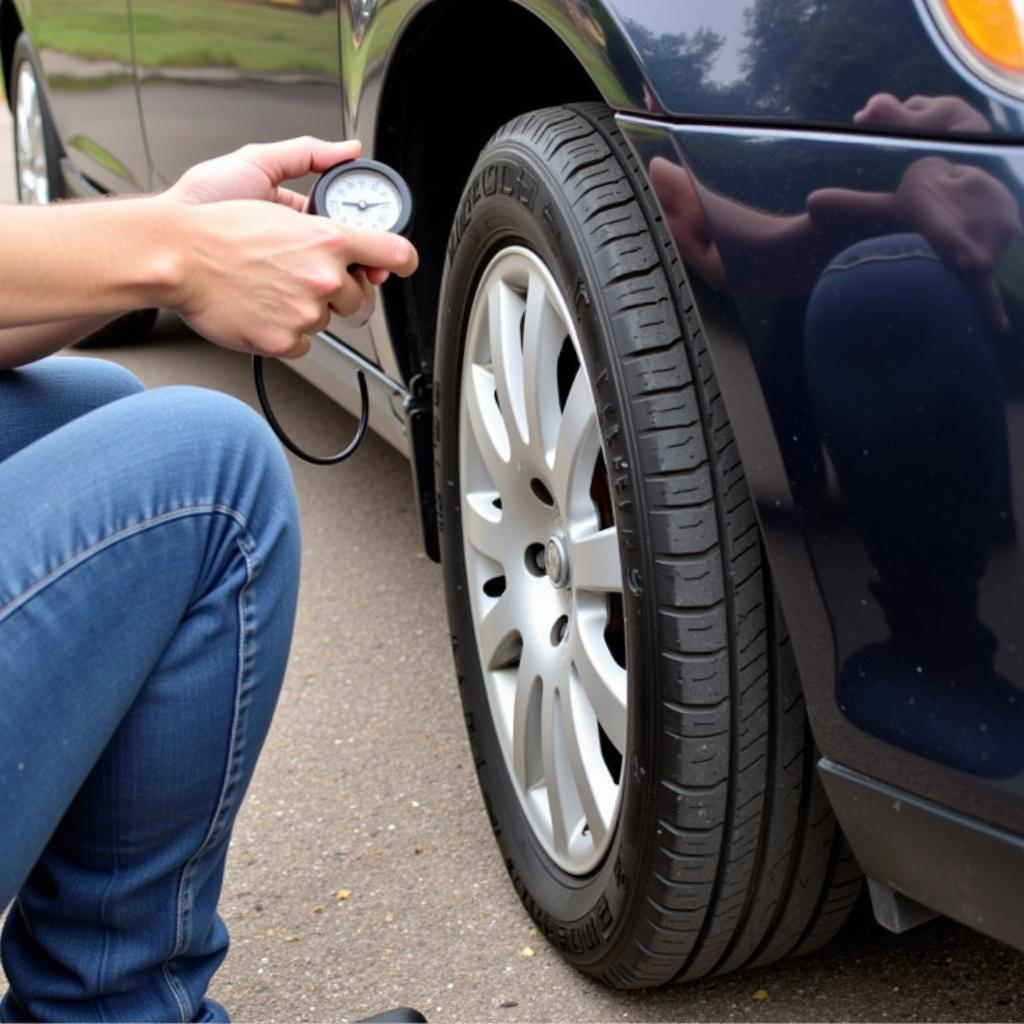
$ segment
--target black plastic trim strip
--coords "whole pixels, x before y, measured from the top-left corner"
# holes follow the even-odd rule
[[[857,124],[848,125],[828,122],[796,122],[767,118],[762,119],[734,117],[726,115],[690,115],[680,116],[616,111],[617,121],[668,129],[684,128],[720,131],[724,133],[795,138],[806,137],[840,137],[847,141],[892,145],[920,146],[932,149],[939,147],[957,147],[1019,150],[1024,140],[1024,133],[986,134],[915,132],[904,127],[891,129],[878,126],[865,127]]]
[[[1024,837],[992,826],[883,783],[824,758],[817,764],[827,793],[840,824],[866,876],[945,916],[1016,948],[1024,951]]]

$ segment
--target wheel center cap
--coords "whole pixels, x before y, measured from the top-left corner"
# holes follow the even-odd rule
[[[569,563],[563,542],[555,536],[548,540],[545,549],[545,569],[548,577],[554,586],[561,588],[568,584],[569,574]]]

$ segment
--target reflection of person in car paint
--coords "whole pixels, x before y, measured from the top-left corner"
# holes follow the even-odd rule
[[[994,671],[995,637],[979,619],[978,590],[990,541],[1014,533],[1009,517],[1007,441],[995,340],[1011,328],[996,276],[1001,255],[1022,232],[1020,205],[1006,185],[980,167],[929,155],[909,163],[895,191],[877,193],[830,187],[809,194],[804,213],[784,218],[757,211],[706,189],[683,167],[655,157],[649,171],[671,232],[688,266],[714,289],[738,288],[774,297],[810,292],[804,327],[804,370],[820,433],[877,573],[870,589],[885,612],[891,636],[856,653],[841,667],[837,700],[849,718],[870,733],[921,755],[981,776],[1004,777],[1024,770],[1024,692]],[[905,102],[880,93],[854,117],[859,124],[982,130],[983,117],[958,97],[913,97]]]

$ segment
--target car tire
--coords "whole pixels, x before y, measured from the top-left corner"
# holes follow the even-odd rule
[[[21,33],[16,41],[13,53],[11,81],[11,108],[14,119],[15,169],[19,203],[43,205],[66,194],[60,166],[61,148],[48,106],[36,55],[26,33]]]
[[[687,284],[644,177],[606,107],[588,104],[535,111],[504,125],[483,150],[464,191],[451,233],[441,293],[434,382],[437,499],[448,616],[465,721],[490,822],[513,885],[539,930],[574,966],[614,987],[638,988],[756,965],[816,949],[837,933],[860,891],[861,877],[816,778],[816,759],[788,635],[773,593],[751,498]]]

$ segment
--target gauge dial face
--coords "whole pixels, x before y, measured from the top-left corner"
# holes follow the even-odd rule
[[[403,217],[402,199],[396,186],[384,175],[372,169],[355,168],[339,175],[328,185],[325,197],[326,214],[334,221],[348,225],[380,230],[391,230]]]

